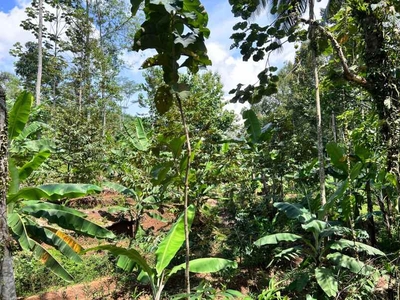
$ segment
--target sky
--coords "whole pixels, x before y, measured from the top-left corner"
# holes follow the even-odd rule
[[[209,56],[212,62],[212,66],[207,69],[219,73],[224,87],[225,98],[227,101],[230,97],[228,91],[236,87],[238,83],[247,84],[253,84],[257,82],[257,74],[264,69],[266,61],[256,62],[251,61],[243,62],[241,56],[237,50],[229,50],[232,43],[229,38],[233,32],[232,26],[241,20],[233,17],[228,0],[203,0],[202,2],[209,15],[209,28],[211,32],[210,38],[206,42]],[[21,21],[26,18],[24,10],[31,0],[0,0],[0,71],[4,71],[13,72],[13,66],[15,59],[8,52],[17,41],[23,44],[34,39],[33,35],[29,32],[23,30],[20,26]],[[140,66],[146,57],[147,53],[126,52],[123,56],[124,60],[127,61],[130,67],[124,70],[122,75],[131,79],[137,82],[143,82],[141,74]],[[282,51],[274,53],[269,60],[269,64],[274,66],[281,67],[286,61],[293,60],[295,55],[293,44],[288,44]],[[134,104],[130,104],[126,111],[132,114],[143,113],[144,109],[140,109]],[[226,109],[234,109],[238,114],[244,105],[239,104],[228,104]],[[254,20],[262,22],[267,18],[266,14],[262,14]],[[326,1],[317,2],[317,9],[323,6]]]

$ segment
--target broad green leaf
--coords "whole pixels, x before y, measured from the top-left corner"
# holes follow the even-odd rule
[[[86,214],[75,209],[62,205],[52,203],[33,200],[23,201],[23,211],[29,214],[30,213],[40,210],[57,210],[67,212],[75,215],[81,217],[85,218]]]
[[[168,143],[167,144],[168,147],[171,151],[174,157],[175,158],[176,158],[180,157],[183,147],[184,144],[186,140],[186,136],[183,136],[175,138]]]
[[[18,141],[23,141],[28,138],[31,134],[38,132],[44,125],[44,124],[40,122],[35,121],[24,127],[24,128],[20,134],[13,140]]]
[[[183,213],[172,227],[163,241],[159,244],[158,248],[155,253],[156,257],[156,268],[158,277],[168,265],[180,248],[185,240],[184,221],[184,215]],[[193,221],[195,213],[195,209],[194,205],[190,205],[187,210],[189,231]]]
[[[133,260],[130,258],[126,256],[121,255],[118,257],[117,266],[126,272],[132,272],[135,268],[137,265],[137,263]]]
[[[19,214],[15,213],[8,214],[8,224],[11,229],[18,238],[18,241],[22,249],[28,251],[32,251],[36,259],[37,259],[57,275],[67,281],[72,281],[73,278],[71,276],[59,263],[51,254],[38,243],[36,241],[29,237],[27,227],[23,219]]]
[[[132,0],[130,1],[132,6],[131,8],[131,12],[133,16],[135,16],[141,4],[144,0]]]
[[[302,238],[301,236],[295,234],[287,233],[276,233],[278,234],[273,234],[265,236],[261,238],[253,243],[257,246],[261,246],[265,245],[276,244],[283,241],[286,242],[290,242],[298,240]]]
[[[326,146],[327,151],[329,156],[330,156],[332,164],[337,168],[340,169],[346,173],[348,172],[348,170],[346,158],[346,153],[344,148],[340,147],[337,143],[332,142],[328,142]]]
[[[54,273],[66,281],[69,282],[73,281],[73,278],[49,252],[38,243],[34,241],[33,240],[34,245],[32,249],[32,251],[36,259],[37,259],[47,267]]]
[[[140,268],[144,271],[151,276],[153,273],[153,271],[148,264],[145,259],[140,254],[140,253],[133,249],[127,249],[111,245],[103,245],[99,246],[84,250],[83,253],[88,253],[86,252],[101,250],[108,251],[112,254],[116,256],[124,256],[128,258],[134,262],[137,263]]]
[[[304,230],[313,232],[318,234],[326,228],[327,224],[326,222],[315,219],[310,221],[309,221],[301,225]]]
[[[360,252],[365,252],[369,255],[378,255],[385,256],[385,253],[378,249],[360,242],[353,241],[345,239],[340,239],[332,244],[329,248],[336,250],[340,250],[338,251],[348,248],[350,248],[355,251]]]
[[[26,229],[30,236],[36,240],[47,244],[52,246],[59,250],[63,255],[76,262],[81,262],[82,260],[80,256],[77,253],[81,252],[82,248],[80,245],[75,242],[73,245],[77,251],[76,251],[69,245],[72,244],[72,238],[67,239],[68,243],[62,238],[59,236],[67,237],[66,233],[62,235],[57,235],[57,230],[53,229],[54,231],[50,230],[45,227],[38,226],[35,224],[30,225],[26,225]]]
[[[30,176],[32,172],[38,169],[43,162],[47,160],[47,159],[50,155],[51,154],[49,150],[45,150],[36,154],[32,159],[32,160],[22,166],[19,170],[19,178],[21,181],[24,180]]]
[[[103,190],[99,186],[91,184],[46,184],[48,185],[43,185],[36,187],[47,193],[48,197],[47,199],[52,200],[57,200],[63,198],[75,198],[84,196],[88,194],[101,192]],[[30,199],[33,200],[39,200],[37,199]]]
[[[261,126],[259,121],[254,111],[250,109],[243,112],[242,116],[245,121],[245,126],[248,134],[249,134],[252,144],[258,144],[261,133]]]
[[[46,226],[46,229],[51,231],[66,243],[67,243],[72,250],[76,253],[78,253],[78,254],[84,250],[84,248],[73,238],[67,234],[66,234],[60,230],[58,230],[54,228]]]
[[[270,141],[272,137],[273,131],[274,133],[274,128],[272,123],[267,123],[261,130],[260,141]]]
[[[349,185],[349,183],[347,179],[341,183],[336,190],[335,193],[330,196],[327,202],[322,209],[323,213],[323,218],[335,205],[336,200],[342,198]]]
[[[371,156],[371,152],[363,146],[357,145],[355,147],[355,154],[360,158],[363,163],[365,163],[367,159],[369,159]]]
[[[11,157],[10,156],[8,160],[9,166],[9,171],[10,177],[9,188],[7,194],[14,194],[18,192],[20,183],[19,177],[19,173],[17,167],[15,166],[15,162],[13,158]]]
[[[27,214],[29,214],[37,218],[43,218],[47,219],[49,223],[56,224],[62,228],[72,230],[80,233],[99,238],[115,238],[115,235],[110,231],[90,221],[89,221],[73,212],[65,210],[61,210],[57,208],[50,209],[38,208],[43,205],[41,203],[38,205],[32,205],[23,207],[21,211]]]
[[[149,141],[145,132],[144,127],[140,118],[135,118],[133,122],[134,123],[135,131],[131,130],[132,129],[124,124],[124,127],[129,138],[130,139],[128,139],[132,146],[133,146],[140,151],[146,151],[149,149],[150,145]]]
[[[315,276],[318,284],[328,297],[335,297],[338,292],[338,283],[331,270],[326,268],[321,267],[323,268],[316,268],[315,271]]]
[[[41,200],[39,199],[57,200],[63,198],[75,198],[79,197],[84,196],[90,193],[103,191],[100,187],[90,184],[49,184],[35,187],[30,187],[24,188],[20,190],[14,194],[8,195],[7,203],[11,203],[22,199],[27,200]]]
[[[166,86],[160,86],[157,90],[154,100],[155,102],[156,108],[159,114],[162,115],[164,114],[172,107],[174,99],[170,88]]]
[[[18,240],[19,245],[20,244],[21,248],[27,251],[30,251],[34,245],[33,242],[29,236],[26,229],[25,224],[22,218],[18,213],[13,212],[9,214],[8,215],[7,222],[13,233],[17,236]]]
[[[217,272],[228,267],[237,268],[237,262],[225,259],[219,258],[202,258],[198,259],[192,260],[189,263],[189,271],[195,273],[212,273]],[[169,276],[181,270],[186,269],[186,262],[181,264],[171,269]]]
[[[18,97],[11,110],[9,113],[8,122],[8,134],[9,140],[13,140],[21,133],[25,126],[28,121],[31,110],[31,108],[33,101],[33,97],[31,93],[23,91]]]
[[[315,217],[309,212],[309,211],[300,205],[299,204],[295,204],[284,202],[276,202],[278,203],[274,203],[274,208],[275,207],[279,210],[285,212],[288,218],[295,219],[299,220],[302,223],[306,222],[310,220]]]
[[[355,180],[360,174],[364,165],[363,164],[363,163],[359,161],[351,168],[350,175],[351,180]]]
[[[327,255],[327,259],[331,260],[332,261],[337,265],[348,269],[352,272],[357,274],[368,275],[374,269],[369,266],[366,265],[362,262],[354,258],[338,252],[337,252]]]
[[[135,118],[134,121],[137,137],[142,148],[144,152],[145,151],[149,148],[150,144],[141,119],[139,118]]]
[[[28,188],[19,189],[17,193],[11,194],[7,196],[7,204],[10,204],[19,200],[28,199],[26,200],[31,200],[46,199],[49,195],[41,189],[36,187],[26,187]]]

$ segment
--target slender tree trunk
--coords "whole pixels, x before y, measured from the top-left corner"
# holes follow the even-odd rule
[[[39,22],[38,27],[38,66],[37,71],[36,92],[36,105],[40,105],[41,101],[41,90],[42,70],[42,64],[43,56],[42,43],[43,15],[43,0],[39,0],[38,13]]]
[[[376,233],[375,224],[373,216],[373,205],[371,191],[370,180],[369,178],[366,184],[365,189],[367,200],[368,213],[367,222],[367,229],[369,236],[371,245],[376,247],[377,242],[376,237]]]
[[[319,78],[318,73],[318,65],[317,58],[316,47],[315,26],[311,24],[315,20],[314,13],[314,0],[309,0],[309,18],[311,22],[309,29],[309,37],[311,45],[311,50],[313,69],[314,73],[315,91],[316,108],[317,120],[317,143],[319,166],[320,192],[321,205],[324,205],[326,202],[325,179],[323,144],[322,118],[320,100]]]
[[[189,232],[188,217],[189,195],[189,179],[191,163],[191,155],[192,151],[191,148],[189,130],[187,124],[180,97],[177,94],[177,100],[182,122],[184,129],[186,138],[187,150],[187,162],[185,175],[184,198],[184,219],[185,239],[185,243],[186,253],[185,257],[186,267],[185,272],[186,294],[190,295],[191,290],[190,285],[190,274],[189,270],[190,252]],[[189,299],[188,295],[187,299]]]
[[[336,118],[334,113],[332,110],[332,116],[331,114],[332,122],[332,131],[335,144],[337,141],[337,135],[336,122]]]
[[[0,300],[12,300],[16,299],[16,294],[12,258],[10,248],[10,243],[11,239],[8,231],[7,218],[7,211],[6,198],[8,186],[8,148],[7,125],[7,117],[5,95],[4,91],[0,86]]]

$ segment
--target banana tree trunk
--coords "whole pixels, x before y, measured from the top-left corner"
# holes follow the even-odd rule
[[[7,125],[7,117],[5,95],[4,91],[0,86],[0,272],[0,300],[12,300],[16,299],[16,292],[14,278],[12,258],[10,248],[10,236],[8,231],[6,197],[8,185],[8,148]]]

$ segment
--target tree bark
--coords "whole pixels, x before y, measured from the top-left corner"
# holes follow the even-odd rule
[[[324,148],[323,144],[322,117],[320,99],[319,78],[318,71],[317,52],[316,45],[315,26],[313,22],[315,18],[314,13],[314,0],[309,0],[309,18],[311,22],[309,29],[309,36],[311,47],[312,56],[312,60],[314,75],[316,108],[317,120],[317,143],[319,166],[320,192],[320,196],[321,206],[325,205],[326,201],[325,181],[324,158],[324,153],[323,155]]]
[[[12,300],[16,299],[16,292],[14,278],[12,258],[10,248],[10,243],[11,239],[8,231],[7,218],[7,211],[6,198],[8,186],[8,148],[7,125],[7,117],[5,95],[4,90],[0,86],[0,272],[0,300]]]
[[[40,105],[41,101],[41,91],[42,69],[42,63],[43,57],[42,42],[43,36],[42,32],[43,26],[43,0],[39,0],[38,9],[38,16],[39,20],[38,29],[38,66],[37,71],[36,92],[36,105]]]

